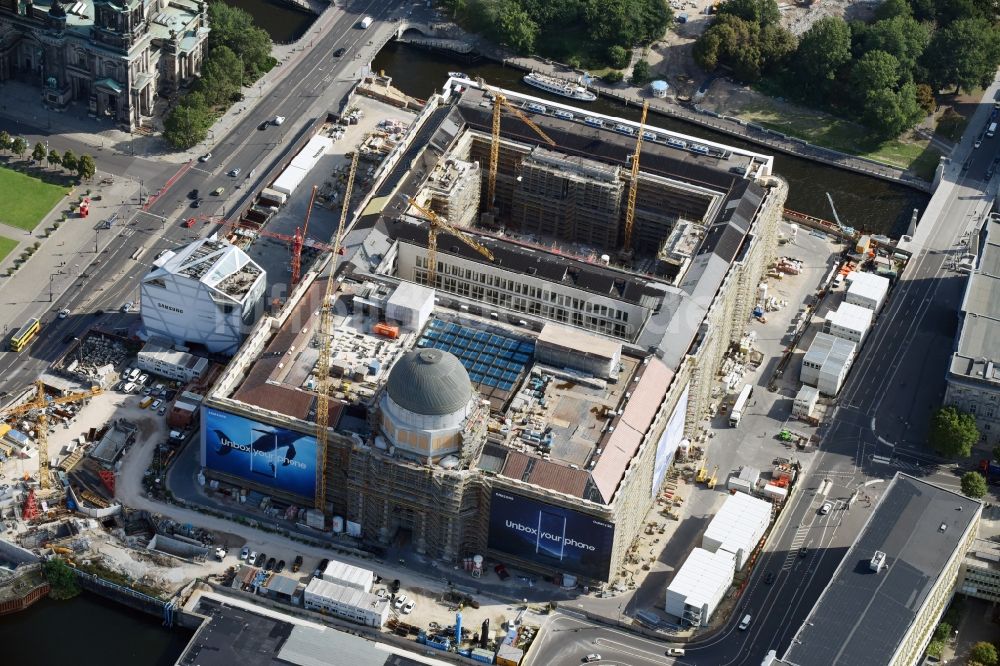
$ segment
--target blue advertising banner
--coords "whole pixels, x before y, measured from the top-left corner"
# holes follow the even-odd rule
[[[314,497],[316,476],[317,444],[314,437],[211,408],[204,408],[202,415],[202,461],[206,468],[235,476],[283,491],[310,498]]]
[[[608,580],[614,538],[614,525],[574,510],[551,505],[501,490],[493,490],[488,543],[490,549],[550,567],[556,570],[601,580]]]

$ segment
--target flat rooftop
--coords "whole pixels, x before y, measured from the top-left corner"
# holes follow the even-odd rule
[[[980,502],[898,472],[888,485],[864,528],[841,562],[833,577],[801,626],[781,662],[801,666],[882,666],[889,663],[946,566],[977,523],[982,507]],[[870,569],[869,563],[877,550],[886,554],[886,566],[879,574]]]
[[[287,666],[323,666],[332,663],[330,655],[337,655],[336,663],[370,666],[417,666],[423,664],[444,666],[447,662],[428,658],[323,625],[308,623],[270,610],[258,612],[245,608],[242,604],[228,604],[216,598],[202,596],[194,610],[208,618],[196,632],[176,664],[183,666]]]
[[[956,350],[952,356],[949,374],[959,378],[1000,386],[1000,215],[991,215],[986,223],[984,243],[979,258],[978,265],[969,277],[961,309],[962,321]]]

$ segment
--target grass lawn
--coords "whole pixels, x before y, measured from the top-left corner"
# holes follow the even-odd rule
[[[0,209],[0,223],[26,230],[33,230],[61,199],[67,195],[68,191],[65,187],[47,183],[35,177],[10,169],[0,167],[0,199],[5,203]]]
[[[921,177],[930,178],[941,154],[935,149],[929,147],[929,141],[921,139],[893,139],[880,143],[873,140],[865,127],[847,120],[813,110],[786,104],[779,107],[769,99],[748,103],[735,114],[741,118],[788,135],[804,139],[816,145],[867,158],[902,168],[911,169]]]
[[[0,262],[13,250],[18,246],[18,242],[9,238],[0,236]]]

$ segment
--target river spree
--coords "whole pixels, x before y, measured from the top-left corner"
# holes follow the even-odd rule
[[[0,643],[3,647],[2,663],[14,666],[169,666],[175,663],[192,635],[190,631],[177,629],[167,630],[159,619],[133,610],[95,595],[85,593],[68,601],[42,600],[24,611],[0,617]]]

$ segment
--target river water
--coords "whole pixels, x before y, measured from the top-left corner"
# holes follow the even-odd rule
[[[192,635],[191,631],[179,629],[166,630],[159,619],[133,610],[95,595],[86,593],[67,601],[57,601],[46,598],[24,611],[0,617],[0,648],[3,654],[0,662],[14,666],[169,666],[175,663]]]
[[[789,182],[788,208],[832,221],[833,216],[826,193],[831,194],[842,223],[867,231],[898,236],[905,231],[915,207],[922,211],[929,199],[927,194],[899,185],[793,157],[775,151],[775,172]],[[481,76],[488,82],[497,86],[565,102],[565,98],[555,97],[521,83],[524,72],[485,60],[475,65],[463,64],[449,58],[401,44],[391,43],[374,59],[372,71],[383,71],[393,78],[393,85],[408,94],[424,100],[446,81],[448,71],[460,70],[474,77]],[[773,151],[693,124],[655,114],[647,121],[652,125],[767,154]],[[580,105],[605,114],[621,116],[638,121],[641,110],[634,106],[627,107],[614,100],[600,98],[593,103]]]

